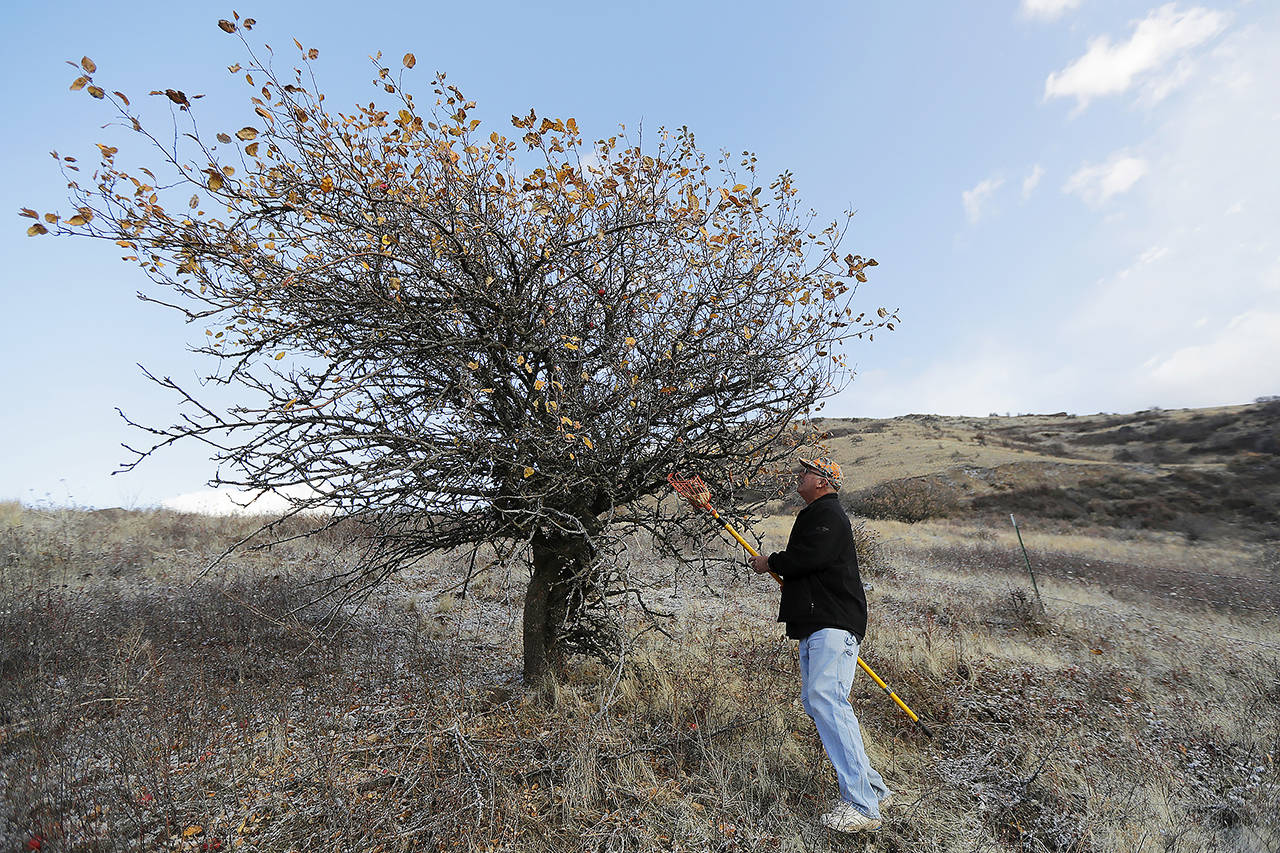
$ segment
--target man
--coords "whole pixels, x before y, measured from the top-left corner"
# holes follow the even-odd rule
[[[862,742],[859,725],[848,698],[855,672],[859,646],[867,628],[867,604],[858,568],[852,527],[837,495],[843,476],[839,465],[826,459],[803,460],[796,490],[807,504],[796,517],[785,551],[751,558],[751,568],[758,573],[775,572],[783,581],[778,621],[786,623],[787,636],[799,640],[802,699],[806,713],[813,719],[825,749],[836,770],[841,798],[818,820],[826,827],[845,832],[872,830],[881,826],[880,811],[892,795],[878,772],[871,767]]]

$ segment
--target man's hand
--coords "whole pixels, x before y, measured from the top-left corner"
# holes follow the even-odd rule
[[[749,556],[749,562],[750,568],[755,572],[761,574],[768,573],[770,569],[767,556]]]

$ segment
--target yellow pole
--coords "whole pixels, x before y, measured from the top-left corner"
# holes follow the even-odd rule
[[[906,705],[903,701],[859,656],[857,662],[859,666],[880,688],[884,690],[897,705],[911,720],[917,724],[928,737],[933,738],[933,733],[911,708]],[[725,520],[718,513],[714,508],[708,507],[714,518],[753,556],[761,556],[759,552]],[[780,576],[771,570],[769,573],[781,587],[783,582]]]

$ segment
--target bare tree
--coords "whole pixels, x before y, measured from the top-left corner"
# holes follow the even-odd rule
[[[351,519],[377,531],[365,556],[342,578],[347,589],[368,586],[434,550],[499,542],[528,545],[532,563],[524,614],[525,677],[531,683],[556,675],[569,652],[598,634],[586,610],[605,593],[606,553],[636,524],[671,542],[673,519],[644,498],[663,490],[668,471],[689,468],[730,489],[760,477],[789,453],[780,438],[839,388],[847,372],[836,345],[893,324],[892,312],[856,313],[850,300],[874,260],[838,252],[852,215],[817,229],[799,204],[790,173],[762,184],[751,154],[709,160],[685,127],[645,144],[624,132],[587,143],[573,118],[511,117],[515,138],[483,129],[472,101],[437,74],[426,110],[402,85],[412,54],[395,73],[375,56],[376,85],[396,102],[390,110],[368,104],[330,113],[312,74],[318,51],[305,49],[287,74],[261,59],[242,34],[253,21],[219,22],[243,41],[247,65],[230,67],[253,88],[251,124],[210,137],[196,125],[194,97],[173,89],[150,93],[168,102],[174,127],[155,133],[128,97],[95,84],[96,67],[86,58],[72,87],[111,104],[156,156],[155,168],[126,173],[106,145],[91,185],[67,170],[73,213],[46,215],[29,230],[115,240],[161,289],[143,294],[206,326],[212,381],[241,388],[250,404],[219,410],[170,379],[151,377],[180,396],[181,417],[168,428],[144,427],[154,438],[124,469],[177,440],[206,442],[220,468],[210,484],[289,494],[294,513],[323,509],[321,527]]]

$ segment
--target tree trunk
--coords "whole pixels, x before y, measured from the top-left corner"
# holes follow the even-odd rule
[[[585,536],[572,536],[557,531],[553,533],[540,532],[532,539],[532,575],[527,589],[523,617],[524,683],[541,691],[563,678],[567,654],[563,639],[565,626],[574,624],[580,612],[593,554],[590,540]]]

